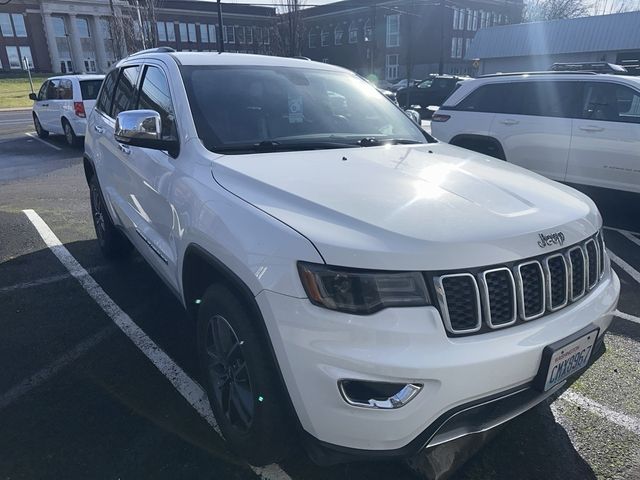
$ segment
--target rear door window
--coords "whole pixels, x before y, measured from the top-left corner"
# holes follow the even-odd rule
[[[73,92],[72,81],[68,79],[62,79],[59,84],[58,91],[58,99],[63,100],[73,100]]]
[[[524,115],[570,118],[576,117],[577,115],[581,85],[579,82],[564,81],[539,81],[535,82],[519,82],[517,88],[519,91],[517,94],[521,100],[520,112]]]
[[[110,115],[113,97],[117,80],[119,74],[119,70],[115,69],[108,74],[104,80],[104,84],[99,94],[99,97],[96,104],[96,109],[106,114],[106,115]]]
[[[80,81],[80,85],[81,95],[83,100],[94,100],[97,98],[100,87],[102,83],[102,80],[86,80]]]
[[[122,69],[116,87],[111,110],[111,117],[115,118],[120,112],[128,110],[131,106],[135,104],[137,78],[140,70],[140,66],[130,66]]]
[[[521,100],[517,94],[518,87],[516,83],[495,83],[481,86],[461,101],[456,108],[456,110],[493,113],[519,113]]]

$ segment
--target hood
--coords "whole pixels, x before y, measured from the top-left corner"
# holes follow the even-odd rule
[[[213,176],[221,186],[297,230],[314,244],[327,263],[352,267],[397,270],[440,270],[489,265],[539,255],[562,247],[558,244],[539,246],[540,234],[563,233],[563,247],[575,243],[596,232],[602,222],[593,202],[581,193],[516,166],[447,144],[436,143],[420,145],[402,145],[344,149],[220,156],[214,161]]]

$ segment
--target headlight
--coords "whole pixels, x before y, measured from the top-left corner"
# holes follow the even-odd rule
[[[423,276],[418,272],[379,272],[344,268],[324,265],[299,262],[298,268],[302,283],[311,302],[317,305],[333,310],[356,314],[371,314],[388,307],[401,307],[430,305],[429,296]]]

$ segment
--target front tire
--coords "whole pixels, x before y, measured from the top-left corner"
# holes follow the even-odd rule
[[[105,204],[104,198],[100,189],[96,176],[94,174],[89,181],[91,208],[93,221],[99,246],[104,256],[110,259],[118,259],[127,257],[132,249],[132,245],[114,225]]]
[[[36,114],[34,112],[33,116],[34,126],[36,130],[36,132],[39,138],[43,139],[48,137],[49,136],[49,132],[43,128]]]
[[[219,426],[232,451],[248,460],[252,465],[261,466],[280,461],[289,451],[290,421],[286,413],[284,393],[277,380],[275,368],[256,324],[261,319],[255,318],[235,293],[222,284],[214,284],[208,288],[202,297],[197,317],[198,354],[210,403]]]

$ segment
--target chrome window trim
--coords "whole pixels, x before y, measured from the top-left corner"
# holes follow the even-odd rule
[[[584,243],[584,250],[587,260],[585,264],[586,278],[586,290],[590,291],[598,284],[599,276],[598,271],[600,258],[599,257],[599,250],[597,244],[592,237]],[[596,273],[594,282],[591,285],[589,282],[590,271],[589,262],[589,253],[587,245],[591,244],[589,243],[593,243],[595,249],[596,257]]]
[[[587,281],[586,272],[586,257],[583,249],[581,245],[576,246],[571,248],[566,251],[566,258],[568,262],[570,269],[569,269],[571,277],[570,285],[571,289],[570,300],[573,302],[578,300],[585,296],[586,292],[586,285]],[[575,250],[579,250],[581,254],[583,261],[583,284],[581,294],[577,296],[574,295],[573,288],[573,264],[571,260],[571,252]]]
[[[539,261],[533,260],[516,265],[516,278],[518,294],[518,308],[522,319],[526,321],[532,320],[541,317],[546,311],[546,284],[544,271]],[[524,267],[531,264],[537,265],[539,270],[542,283],[542,306],[541,311],[533,315],[526,316],[524,301],[524,294],[521,270]]]
[[[517,320],[517,299],[515,281],[513,274],[509,268],[505,267],[498,267],[500,268],[491,269],[481,272],[479,279],[483,289],[483,306],[485,323],[492,329],[497,329],[507,327],[513,325]],[[490,296],[486,278],[487,274],[501,271],[506,271],[509,275],[511,285],[511,289],[513,301],[513,314],[512,319],[508,322],[497,325],[493,325],[490,307]]]
[[[458,273],[456,274],[447,274],[435,277],[434,280],[436,295],[440,306],[444,324],[446,329],[451,333],[456,334],[474,333],[480,330],[482,326],[482,315],[480,303],[480,294],[476,279],[471,273]],[[457,330],[453,328],[449,314],[445,291],[443,284],[443,280],[447,278],[453,278],[456,277],[470,277],[474,287],[476,298],[476,306],[477,326],[472,329]]]
[[[606,249],[604,241],[603,230],[602,232],[602,228],[595,237],[599,240],[596,243],[600,255],[599,260],[598,266],[599,270],[599,279],[603,278],[606,268]]]
[[[544,272],[546,279],[546,295],[549,300],[547,303],[547,311],[553,312],[565,307],[569,302],[569,277],[570,279],[569,267],[564,255],[561,253],[548,256],[544,258]],[[555,258],[561,258],[563,262],[565,270],[565,294],[564,301],[559,305],[555,307],[552,306],[553,299],[552,295],[551,274],[549,265],[549,261]]]

